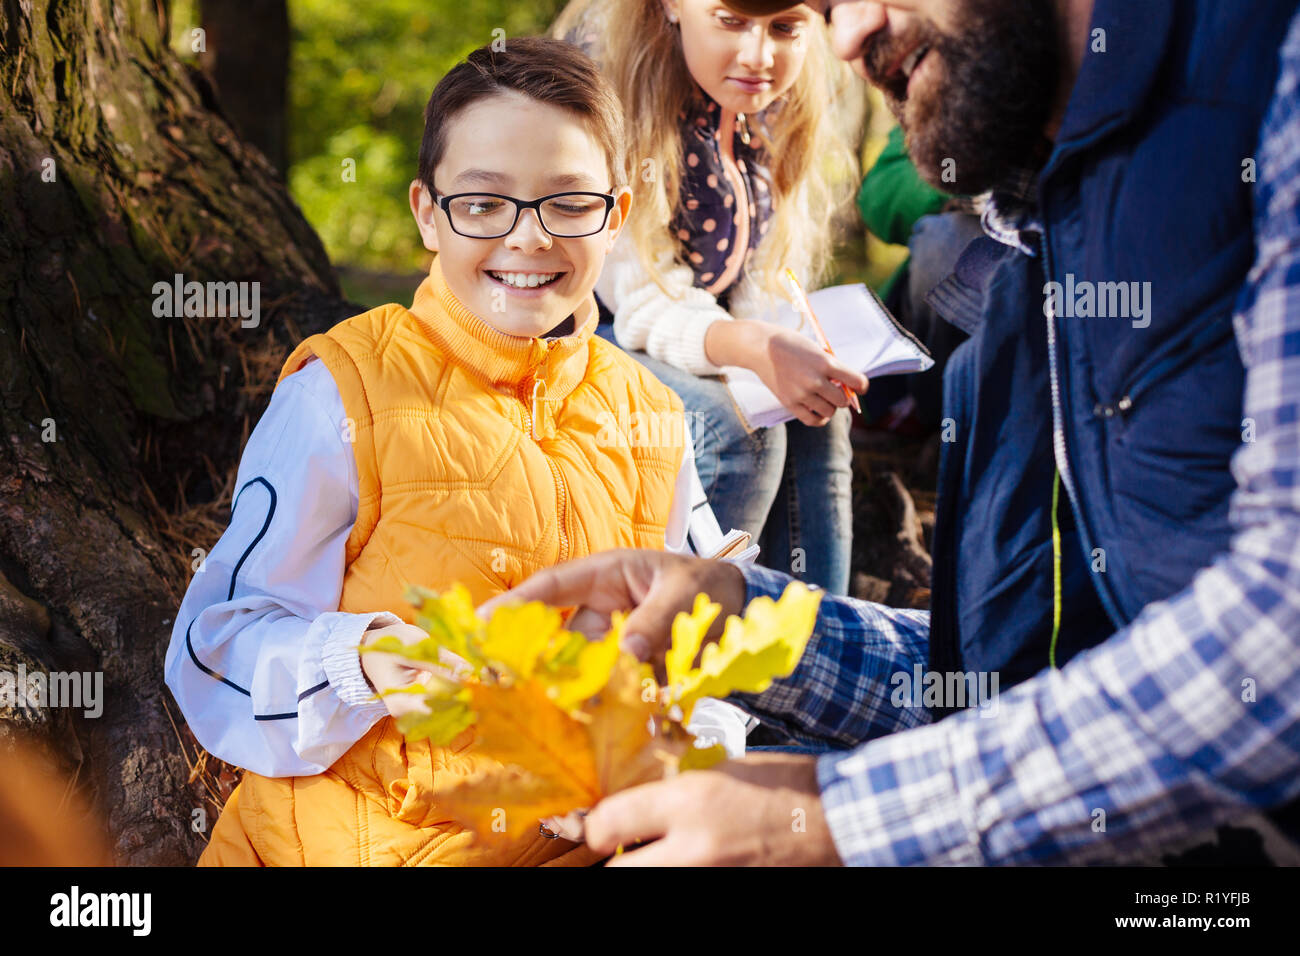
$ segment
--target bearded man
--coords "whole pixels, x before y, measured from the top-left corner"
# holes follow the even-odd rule
[[[983,230],[933,297],[941,314],[970,333],[947,369],[930,615],[824,596],[814,636],[796,671],[764,693],[732,699],[801,746],[839,748],[819,756],[768,754],[611,796],[586,816],[586,838],[599,850],[653,841],[616,858],[616,864],[713,863],[987,864],[1152,861],[1213,838],[1215,829],[1270,810],[1262,830],[1222,830],[1210,852],[1249,863],[1294,852],[1300,779],[1300,31],[1296,0],[1254,0],[1249,5],[1202,0],[812,0],[827,19],[836,53],[886,94],[921,174],[950,192],[989,194]],[[660,660],[673,616],[704,589],[731,614],[757,595],[779,595],[790,578],[770,570],[623,551],[544,571],[505,597],[586,606],[578,618],[595,624],[614,610],[631,610],[629,647]],[[891,692],[924,675],[999,675],[996,707]],[[770,14],[788,1],[726,0],[741,16]]]

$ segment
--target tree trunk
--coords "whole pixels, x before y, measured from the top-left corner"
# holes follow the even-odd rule
[[[204,35],[199,58],[202,69],[215,88],[222,111],[244,141],[258,147],[283,177],[287,168],[287,85],[290,44],[290,28],[286,0],[200,0],[200,20]]]
[[[209,827],[216,810],[210,779],[163,685],[162,662],[195,549],[208,549],[228,517],[229,477],[251,422],[259,416],[280,363],[295,340],[359,310],[341,301],[324,250],[262,154],[241,144],[167,45],[166,11],[160,0],[0,0],[0,598],[0,671],[103,671],[103,713],[95,719],[74,708],[0,706],[0,736],[25,728],[43,738],[50,756],[90,792],[122,864],[192,862],[205,842],[193,810],[203,808]],[[179,273],[188,281],[246,283],[260,291],[260,315],[234,315],[220,308],[171,319],[155,284],[171,285]]]

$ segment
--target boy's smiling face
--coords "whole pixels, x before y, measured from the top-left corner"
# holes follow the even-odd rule
[[[477,101],[455,115],[446,134],[446,148],[432,179],[441,196],[483,191],[529,200],[567,191],[594,192],[615,196],[616,202],[604,229],[592,236],[557,239],[543,230],[535,210],[522,210],[511,234],[495,239],[470,238],[457,234],[427,188],[417,180],[410,185],[410,204],[426,248],[439,254],[440,267],[450,290],[466,308],[501,332],[520,337],[541,337],[562,323],[591,295],[607,254],[627,217],[632,195],[627,188],[611,189],[608,158],[580,115],[509,90]],[[498,276],[510,274],[556,278],[532,288],[518,288]]]

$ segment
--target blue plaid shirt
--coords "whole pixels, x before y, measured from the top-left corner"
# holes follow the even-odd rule
[[[800,739],[863,746],[818,758],[818,773],[825,812],[840,856],[848,864],[966,864],[1091,863],[1149,859],[1205,834],[1210,828],[1300,796],[1300,18],[1282,49],[1282,71],[1259,149],[1255,224],[1258,256],[1234,320],[1247,375],[1243,411],[1255,434],[1234,457],[1233,545],[1176,597],[1148,606],[1132,624],[1098,646],[1001,694],[996,709],[971,709],[930,724],[923,709],[892,705],[890,675],[928,665],[927,615],[826,596],[815,636],[796,672],[764,693],[737,701]],[[750,596],[779,594],[789,578],[763,568],[745,570]]]

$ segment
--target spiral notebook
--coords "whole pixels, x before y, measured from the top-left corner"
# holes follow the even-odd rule
[[[880,300],[866,285],[860,283],[825,288],[809,294],[808,300],[837,357],[842,363],[859,370],[869,378],[926,371],[935,365],[926,348],[896,320]],[[751,370],[728,366],[722,370],[733,401],[743,421],[751,431],[783,423],[795,418]],[[781,303],[780,307],[759,318],[794,329],[816,341],[808,322],[789,303]]]

